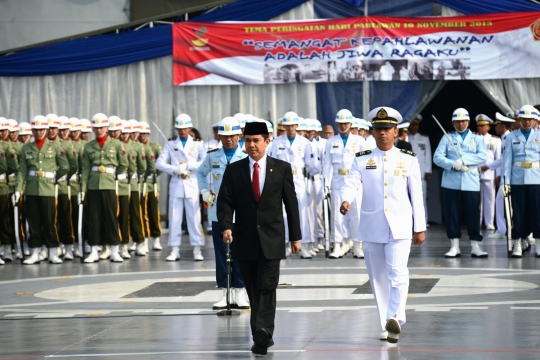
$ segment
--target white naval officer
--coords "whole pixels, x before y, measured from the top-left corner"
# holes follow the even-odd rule
[[[461,215],[464,211],[471,247],[471,256],[476,257],[488,257],[487,253],[480,248],[479,243],[484,238],[480,233],[480,215],[479,211],[480,195],[480,178],[478,166],[486,161],[486,151],[483,138],[468,129],[470,118],[468,111],[463,108],[458,108],[452,114],[452,124],[456,131],[443,136],[434,154],[434,163],[444,169],[442,181],[442,186],[444,199],[445,229],[451,244],[450,250],[444,256],[452,258],[461,256],[459,242],[462,234],[460,227]]]
[[[380,322],[383,332],[380,337],[392,343],[397,343],[402,326],[406,323],[405,309],[408,292],[409,276],[407,265],[411,244],[420,245],[424,242],[426,227],[422,191],[420,166],[414,153],[408,150],[399,149],[394,146],[398,136],[397,125],[402,122],[402,116],[394,109],[387,107],[378,107],[369,112],[368,119],[372,124],[377,146],[372,150],[361,151],[357,153],[349,176],[345,178],[345,185],[341,188],[340,195],[343,202],[340,208],[341,214],[345,214],[351,209],[350,202],[354,200],[356,191],[362,192],[360,237],[364,240],[364,247],[366,266],[379,314]]]
[[[477,124],[477,132],[484,138],[484,142],[486,149],[486,161],[480,165],[481,177],[481,207],[482,211],[480,221],[480,225],[482,222],[482,217],[487,230],[495,230],[494,222],[495,218],[495,172],[490,167],[491,164],[501,158],[501,150],[502,146],[501,139],[497,136],[489,134],[489,130],[494,121],[485,114],[478,114],[475,119]]]
[[[417,156],[421,171],[423,195],[426,218],[426,226],[429,227],[428,220],[427,197],[428,191],[428,182],[431,176],[432,170],[432,156],[430,140],[428,136],[423,134],[419,133],[419,128],[423,118],[419,113],[410,123],[408,130],[408,142],[411,143],[412,150]]]
[[[283,118],[283,124],[286,129],[286,134],[275,138],[273,143],[271,156],[287,162],[291,164],[295,189],[297,197],[300,216],[300,222],[302,237],[301,242],[303,245],[300,251],[300,256],[305,259],[310,259],[314,255],[309,251],[313,248],[308,213],[310,210],[308,198],[308,191],[306,181],[306,175],[312,172],[311,163],[311,149],[310,142],[304,137],[295,132],[299,124],[299,116],[295,113],[291,111],[285,114]],[[286,234],[286,242],[290,241]]]
[[[169,187],[169,233],[168,245],[172,247],[171,253],[165,260],[170,261],[180,261],[180,248],[182,233],[182,221],[184,208],[186,212],[186,219],[190,242],[193,247],[194,261],[204,260],[200,249],[204,244],[201,223],[201,215],[199,207],[199,190],[196,175],[196,170],[201,164],[206,154],[203,143],[194,141],[189,132],[193,126],[191,118],[186,114],[179,114],[174,121],[179,137],[166,143],[163,147],[163,151],[156,161],[156,168],[172,176]]]
[[[312,235],[317,241],[315,251],[324,250],[324,232],[323,209],[323,204],[324,196],[322,174],[322,164],[324,160],[324,156],[327,140],[323,138],[319,135],[322,130],[322,126],[319,120],[315,119],[310,119],[308,130],[312,148],[312,160],[318,165],[313,167],[313,173],[311,174],[311,179],[313,203],[313,218]]]
[[[354,120],[351,112],[346,109],[341,109],[336,115],[336,121],[339,134],[334,136],[327,140],[324,159],[323,160],[323,178],[325,182],[325,186],[330,187],[332,193],[330,214],[331,214],[330,226],[331,240],[334,244],[333,252],[330,254],[330,258],[334,259],[342,257],[349,249],[351,245],[349,239],[353,241],[353,250],[355,258],[364,258],[361,240],[363,240],[359,235],[358,231],[360,220],[360,213],[358,201],[350,201],[352,209],[347,216],[339,216],[339,209],[342,202],[340,190],[345,184],[345,179],[349,176],[350,170],[354,162],[356,153],[367,149],[365,140],[360,136],[351,134],[350,129]],[[359,192],[356,196],[362,196]]]
[[[504,206],[504,199],[502,193],[502,186],[499,186],[495,200],[495,210],[496,232],[488,236],[488,238],[500,239],[505,237],[507,230]],[[496,119],[494,122],[496,133],[500,138],[503,145],[506,139],[506,138],[510,133],[510,129],[515,120],[512,118],[507,117],[497,112],[496,115]],[[498,160],[493,161],[488,167],[495,172],[495,186],[502,184],[501,181],[503,161],[502,155]],[[504,145],[501,150],[501,156],[504,152]],[[510,112],[510,116],[513,116],[513,112]]]

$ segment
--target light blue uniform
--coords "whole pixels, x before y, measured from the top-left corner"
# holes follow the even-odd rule
[[[521,129],[519,129],[507,135],[504,145],[503,158],[503,183],[513,185],[540,185],[540,130],[532,129],[527,141]],[[527,168],[529,162],[531,167]]]
[[[446,135],[442,138],[434,154],[433,159],[436,165],[444,169],[442,184],[443,188],[466,191],[480,191],[480,178],[478,166],[486,161],[487,155],[483,137],[468,130],[468,133],[463,140],[461,136],[458,132],[453,132],[448,134],[451,141],[463,160],[464,165],[468,166],[469,171],[465,172],[453,170],[453,164],[458,158],[449,141]]]
[[[218,222],[216,210],[217,198],[225,170],[228,163],[227,158],[223,149],[221,148],[215,150],[210,150],[196,172],[198,184],[200,190],[206,189],[211,190],[216,194],[216,198],[214,201],[214,205],[209,208],[208,216],[210,221],[214,222]],[[238,146],[236,151],[232,157],[230,163],[246,158],[248,154],[243,152],[240,146]],[[211,178],[213,182],[213,188],[208,184],[207,175],[211,172]]]

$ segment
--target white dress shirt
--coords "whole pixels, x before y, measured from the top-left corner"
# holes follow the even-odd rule
[[[262,195],[263,189],[264,187],[266,172],[267,156],[266,154],[258,161],[257,162],[259,166],[259,184],[260,194],[258,195]],[[255,160],[254,160],[250,157],[249,156],[250,172],[250,176],[253,183],[253,176]]]

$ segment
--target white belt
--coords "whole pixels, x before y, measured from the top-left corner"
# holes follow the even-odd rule
[[[320,174],[316,174],[318,175],[314,175],[312,176],[313,180],[320,180],[322,179],[322,175]]]
[[[303,172],[304,168],[294,168],[290,169],[292,170],[292,175],[303,175]]]
[[[136,173],[134,173],[131,177],[132,180],[136,180],[138,178],[138,174]]]
[[[349,175],[350,171],[349,169],[343,168],[338,168],[340,169],[335,169],[334,172],[335,175],[340,175],[344,176]]]
[[[540,168],[540,163],[539,161],[531,162],[528,161],[522,162],[515,161],[513,164],[514,166],[523,168],[527,169],[532,168]]]
[[[154,177],[154,175],[149,175],[145,178],[148,180],[149,179],[153,179]]]
[[[107,168],[102,165],[98,166],[92,166],[91,170],[95,172],[106,173],[111,174],[115,174],[116,170],[115,168]]]
[[[6,178],[6,174],[0,174],[0,180],[5,180]]]
[[[74,174],[70,177],[70,182],[73,181],[77,181],[78,179],[78,174],[76,173]]]
[[[55,172],[44,172],[40,170],[41,171],[30,170],[28,173],[29,176],[43,177],[48,178],[54,179],[55,177]]]
[[[14,173],[9,175],[8,174],[8,179],[13,180],[17,179],[16,178],[16,173]]]
[[[61,177],[56,181],[58,182],[62,181],[66,181],[67,177],[67,175],[65,175]]]
[[[123,180],[128,178],[128,174],[124,173],[125,174],[118,174],[117,177],[118,180]]]

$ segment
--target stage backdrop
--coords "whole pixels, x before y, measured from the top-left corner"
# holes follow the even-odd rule
[[[305,21],[199,23],[195,22],[174,23],[173,28],[173,67],[175,85],[209,85],[311,83],[323,82],[449,80],[524,78],[540,77],[540,12],[449,17],[356,17],[337,19]]]

